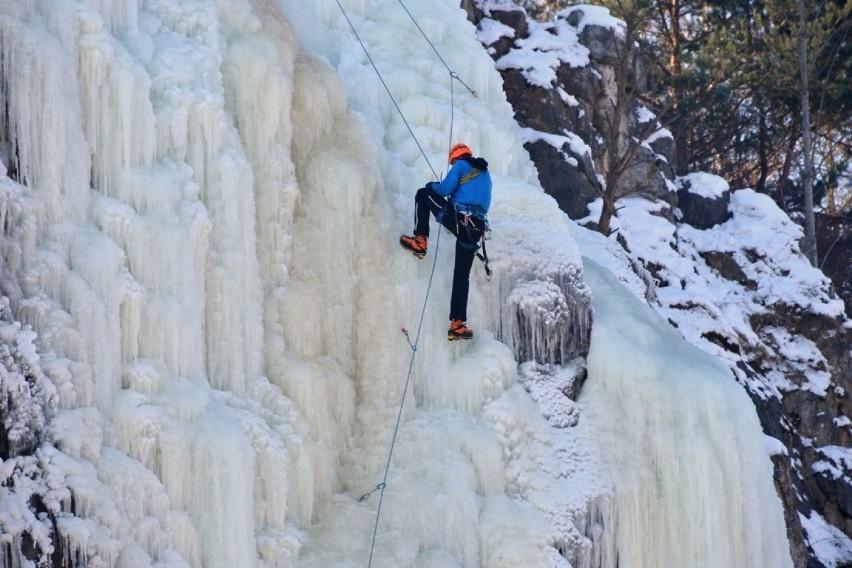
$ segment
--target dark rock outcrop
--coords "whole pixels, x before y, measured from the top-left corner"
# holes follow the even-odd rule
[[[692,191],[688,180],[685,180],[678,189],[678,205],[682,215],[682,221],[699,229],[708,229],[729,219],[730,215],[728,209],[730,202],[730,191],[725,191],[719,196],[708,196],[699,194]]]
[[[597,195],[599,184],[594,177],[594,169],[589,167],[587,155],[578,157],[570,151],[567,144],[559,149],[542,140],[537,140],[524,145],[537,165],[541,185],[552,188],[548,192],[557,202],[560,208],[573,218],[584,217],[588,209],[587,205]],[[565,158],[566,154],[572,157],[578,162],[577,166],[571,165]],[[582,167],[585,161],[587,167]]]
[[[593,23],[582,25],[583,9],[579,7],[559,13],[563,22],[576,28],[581,42],[588,50],[589,65],[582,67],[563,62],[555,70],[556,80],[550,88],[529,84],[523,70],[511,68],[501,69],[505,90],[519,124],[536,132],[561,136],[570,133],[581,140],[586,149],[580,151],[578,145],[566,144],[559,147],[540,139],[532,139],[524,145],[537,167],[541,185],[572,218],[579,219],[588,216],[588,204],[603,194],[601,176],[609,151],[604,142],[610,135],[615,100],[613,70],[621,55],[622,41],[614,30]],[[673,173],[670,165],[675,154],[671,136],[660,130],[653,115],[634,101],[622,123],[627,144],[637,145],[616,187],[619,195],[638,194],[676,204],[677,196],[671,184]],[[461,3],[473,23],[480,24],[486,17],[515,30],[512,37],[503,36],[485,47],[497,62],[518,45],[518,40],[528,38],[530,24],[521,9],[490,9],[487,14],[473,2],[467,1]],[[647,90],[648,76],[639,57],[631,60],[628,82],[630,91],[637,94]],[[555,35],[558,31],[554,27],[547,30]]]

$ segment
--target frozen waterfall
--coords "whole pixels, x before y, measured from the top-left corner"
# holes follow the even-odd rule
[[[432,567],[604,566],[679,566],[714,567],[719,551],[729,551],[724,566],[776,568],[790,564],[783,524],[759,425],[738,386],[707,360],[686,366],[683,343],[596,268],[585,282],[577,229],[540,189],[497,73],[455,0],[410,3],[423,30],[479,97],[452,90],[447,73],[397,1],[344,0],[352,18],[432,163],[443,169],[452,113],[454,134],[488,159],[495,182],[491,284],[475,266],[469,308],[475,341],[449,346],[445,340],[453,248],[448,236],[420,263],[398,250],[397,236],[411,228],[413,194],[432,174],[333,0],[0,0],[0,218],[0,286],[16,319],[36,332],[34,355],[27,335],[18,333],[18,349],[54,383],[58,405],[47,442],[26,466],[40,470],[45,513],[28,513],[24,461],[6,460],[2,472],[18,484],[0,488],[0,566],[33,566],[20,552],[25,536],[32,548],[50,554],[52,522],[58,532],[55,554],[69,565],[103,567],[365,566],[376,516],[375,500],[357,500],[381,480],[411,350],[398,328],[418,323],[434,253],[438,264],[378,528],[374,565]],[[592,296],[596,313],[585,390],[579,405],[564,396],[584,372],[583,351]],[[611,254],[591,239],[582,253],[605,265]],[[11,342],[18,328],[6,321],[1,337]],[[743,414],[735,423],[724,409]]]

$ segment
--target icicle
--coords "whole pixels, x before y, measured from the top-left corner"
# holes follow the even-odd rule
[[[286,483],[282,481],[278,483],[264,481],[267,505],[270,509],[268,524],[271,528],[276,529],[275,519],[281,519],[277,516],[282,509],[286,511],[286,519],[305,529],[311,525],[314,513],[315,479],[317,468],[314,464],[314,453],[307,443],[305,437],[308,432],[308,425],[293,401],[282,394],[280,389],[264,378],[252,382],[250,386],[253,398],[276,417],[273,427],[285,442],[287,458],[286,468],[276,473],[286,479]],[[300,430],[294,431],[294,427]]]
[[[89,102],[87,109],[88,138],[93,147],[94,187],[109,196],[121,197],[122,187],[121,171],[131,167],[150,164],[154,159],[155,137],[153,126],[153,110],[148,96],[151,86],[147,73],[126,51],[123,47],[101,31],[82,36],[79,41],[79,69],[84,100]]]
[[[332,361],[326,359],[325,364],[293,362],[279,370],[280,376],[273,378],[273,383],[281,387],[283,393],[293,400],[309,423],[308,437],[316,443],[312,463],[316,468],[313,473],[314,499],[325,498],[339,488],[339,457],[348,450],[355,409],[355,394],[350,381]]]
[[[203,565],[212,568],[228,568],[236,566],[248,566],[254,563],[256,556],[256,546],[254,540],[253,490],[255,471],[255,462],[250,443],[235,426],[228,412],[220,405],[211,405],[211,411],[199,421],[192,447],[192,469],[194,476],[191,513],[204,544],[202,552]]]
[[[42,195],[46,206],[46,221],[48,225],[83,221],[88,203],[88,176],[89,166],[87,144],[82,135],[79,101],[72,74],[74,67],[68,55],[55,39],[9,19],[4,19],[0,24],[0,53],[4,83],[16,86],[4,93],[5,112],[8,116],[7,131],[0,136],[8,136],[18,180]]]
[[[97,9],[98,13],[101,14],[108,25],[110,32],[117,37],[121,37],[128,33],[137,32],[139,13],[142,7],[142,3],[137,0],[87,0],[88,3]]]
[[[557,245],[553,233],[546,237],[537,228],[540,223],[556,223],[565,239],[569,239],[567,226],[546,212],[533,209],[537,202],[543,209],[549,197],[536,193],[519,194],[522,184],[501,188],[499,199],[510,198],[531,214],[521,228],[510,223],[502,228],[504,235],[495,246],[488,245],[494,273],[491,285],[485,288],[489,319],[499,338],[512,347],[519,361],[563,364],[586,352],[588,346],[590,310],[590,293],[579,268],[579,254],[575,246]]]

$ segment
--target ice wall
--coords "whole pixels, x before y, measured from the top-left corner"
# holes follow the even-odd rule
[[[593,289],[595,321],[588,361],[589,378],[579,399],[587,426],[599,443],[606,469],[612,477],[616,495],[614,504],[616,528],[610,556],[617,552],[619,566],[632,567],[792,566],[781,505],[772,482],[772,467],[753,404],[722,362],[691,345],[616,279],[611,272],[591,260],[585,261],[585,274]]]
[[[3,260],[0,284],[16,318],[36,330],[40,366],[56,387],[60,410],[51,425],[52,441],[38,453],[51,513],[42,526],[56,524],[58,553],[69,564],[97,566],[341,566],[367,563],[377,502],[357,498],[381,481],[411,350],[398,328],[416,329],[432,267],[399,251],[396,239],[411,228],[413,194],[433,174],[333,2],[140,0],[136,1],[0,0],[0,155],[8,176],[0,186]],[[497,188],[492,213],[495,280],[489,285],[475,266],[469,312],[478,339],[460,346],[445,342],[453,246],[447,235],[429,244],[437,264],[375,542],[376,566],[589,566],[594,557],[611,566],[612,510],[604,510],[610,488],[601,481],[592,434],[564,394],[582,373],[582,363],[571,359],[584,348],[591,292],[583,280],[579,251],[555,203],[538,188],[495,69],[454,1],[410,5],[421,26],[479,97],[456,86],[397,1],[343,1],[435,169],[443,170],[450,129],[489,160]]]

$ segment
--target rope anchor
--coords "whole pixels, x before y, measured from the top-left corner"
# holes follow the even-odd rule
[[[417,348],[416,343],[412,343],[411,339],[410,338],[408,330],[404,327],[402,327],[400,331],[404,334],[409,345],[413,351],[417,351]]]
[[[362,495],[358,500],[360,502],[365,502],[371,495],[377,491],[383,490],[386,486],[386,483],[382,482],[377,485],[374,489]]]
[[[454,79],[458,81],[476,98],[478,98],[478,94],[477,91],[468,86],[459,76],[455,71],[450,70],[449,72],[451,79]]]

